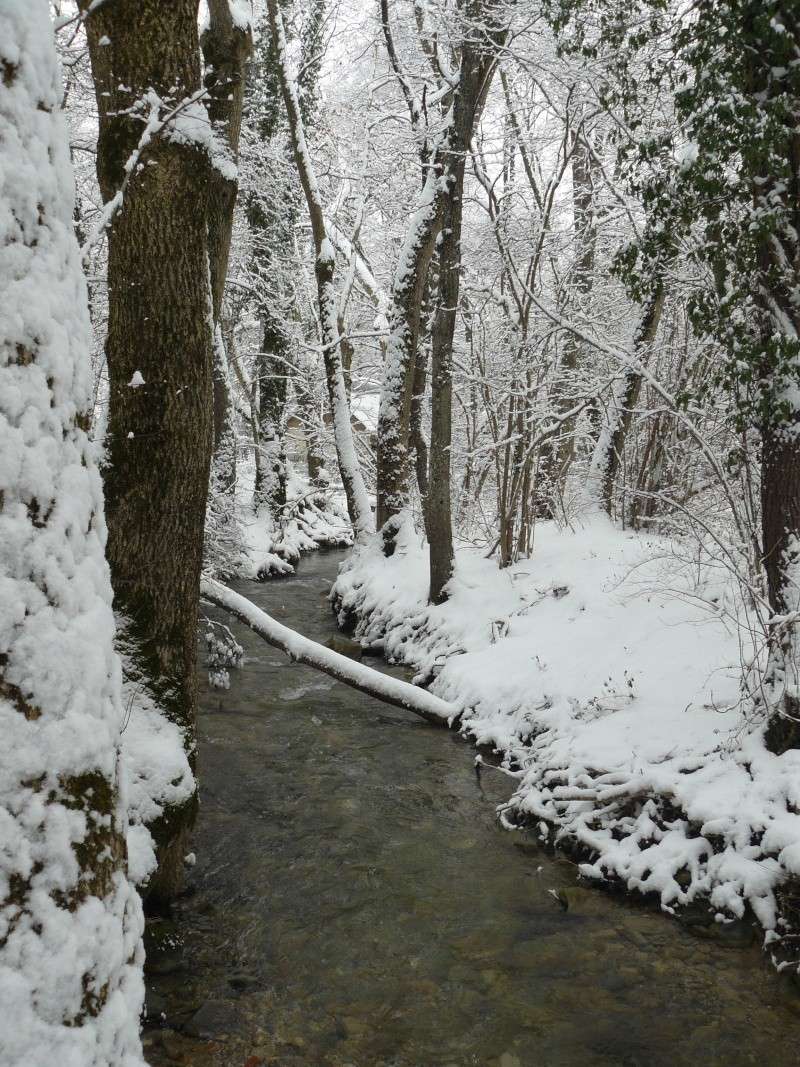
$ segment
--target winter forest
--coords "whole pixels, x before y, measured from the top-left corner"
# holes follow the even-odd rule
[[[0,0],[0,1067],[587,1067],[796,1064],[800,981],[800,11],[793,0]]]

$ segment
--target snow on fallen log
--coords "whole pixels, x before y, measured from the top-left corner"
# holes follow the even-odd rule
[[[344,683],[383,702],[408,710],[439,726],[452,726],[461,714],[457,707],[416,686],[397,678],[385,675],[301,635],[280,623],[246,598],[213,579],[204,576],[201,582],[201,597],[237,617],[268,643],[286,653],[291,659],[315,668]]]

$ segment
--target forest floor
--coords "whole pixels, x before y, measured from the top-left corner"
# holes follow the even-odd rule
[[[461,731],[501,754],[504,767],[517,778],[516,791],[502,814],[507,822],[537,826],[543,837],[581,857],[580,875],[655,896],[668,912],[687,905],[707,906],[720,925],[754,913],[766,931],[766,945],[793,940],[780,904],[781,888],[800,871],[800,751],[774,757],[764,746],[762,725],[747,721],[740,695],[741,662],[749,637],[738,622],[735,592],[724,569],[699,562],[677,541],[619,530],[598,516],[569,532],[546,523],[537,528],[534,556],[503,570],[472,547],[460,549],[447,603],[429,606],[427,546],[411,528],[403,529],[395,554],[387,560],[376,543],[356,551],[343,566],[333,592],[341,625],[353,627],[361,644],[382,647],[386,658],[416,667],[418,680],[462,710]]]

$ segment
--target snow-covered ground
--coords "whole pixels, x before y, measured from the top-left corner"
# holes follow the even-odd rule
[[[307,480],[290,470],[287,481],[287,507],[277,523],[266,508],[255,510],[250,502],[252,498],[252,473],[245,469],[240,484],[239,514],[244,549],[241,576],[259,579],[292,574],[296,564],[303,553],[326,547],[345,546],[352,544],[352,531],[341,491],[311,491]]]
[[[678,542],[621,531],[599,515],[571,532],[546,523],[537,529],[535,556],[503,570],[471,548],[459,551],[449,602],[441,606],[427,605],[428,548],[409,526],[403,530],[396,553],[386,560],[377,542],[357,551],[344,567],[333,590],[342,624],[357,619],[356,635],[363,643],[385,642],[385,655],[417,666],[420,681],[434,677],[432,691],[463,709],[462,728],[479,743],[494,746],[518,775],[518,786],[504,817],[535,824],[552,841],[578,849],[583,877],[614,880],[633,890],[658,894],[665,910],[706,898],[720,923],[745,914],[749,905],[773,940],[785,929],[775,894],[787,877],[800,873],[800,751],[776,757],[765,750],[760,725],[746,722],[739,689],[742,632],[732,619],[733,592],[717,568],[697,566]]]

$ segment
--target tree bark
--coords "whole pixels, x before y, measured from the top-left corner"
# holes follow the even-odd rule
[[[417,354],[423,298],[429,267],[441,228],[443,195],[436,191],[437,180],[441,175],[441,160],[430,163],[428,177],[415,212],[412,228],[400,253],[390,298],[389,331],[379,413],[377,441],[377,505],[376,524],[379,529],[408,507],[409,448]]]
[[[92,1067],[143,1067],[137,1023],[143,997],[140,899],[126,877],[126,816],[118,790],[121,696],[109,576],[103,555],[106,531],[96,449],[88,438],[91,404],[91,338],[86,289],[73,228],[74,191],[61,101],[60,72],[45,0],[6,0],[0,14],[0,157],[13,165],[0,167],[0,276],[5,282],[0,330],[0,581],[3,601],[0,634],[0,823],[2,830],[0,893],[0,985],[3,991],[0,1060],[6,1067],[66,1063]]]
[[[446,586],[452,576],[454,561],[451,509],[450,457],[452,440],[452,355],[456,315],[459,302],[464,178],[466,159],[475,126],[486,99],[501,45],[508,32],[497,23],[493,0],[474,0],[466,6],[466,31],[461,47],[461,60],[458,85],[454,88],[450,126],[446,136],[445,167],[441,185],[448,190],[442,206],[442,230],[439,248],[439,278],[438,301],[431,339],[431,406],[430,478],[426,513],[429,533],[430,571],[430,601],[437,604],[446,599]]]
[[[123,642],[148,691],[167,717],[181,727],[189,760],[194,767],[196,719],[196,624],[212,437],[212,307],[209,289],[207,212],[210,161],[203,147],[168,131],[152,143],[145,166],[132,176],[123,205],[109,231],[107,364],[109,369],[108,464],[105,474],[109,533],[108,553]],[[125,164],[139,139],[141,124],[128,110],[149,91],[174,103],[198,93],[201,88],[196,0],[118,0],[95,11],[86,22],[100,119],[97,165],[101,193],[107,202],[122,184]],[[153,896],[170,897],[181,888],[187,837],[196,813],[196,796],[177,809],[169,809],[152,829],[158,848],[159,868],[150,885]]]
[[[315,248],[315,269],[322,349],[328,395],[331,408],[337,457],[349,514],[357,538],[364,539],[373,531],[374,527],[370,505],[356,454],[342,363],[337,317],[337,302],[334,284],[335,268],[335,251],[327,232],[320,194],[305,138],[305,127],[295,84],[289,73],[283,20],[277,0],[268,0],[268,12],[282,94],[287,115],[295,162],[307,204]]]
[[[761,462],[762,551],[769,604],[773,614],[770,630],[770,658],[765,685],[772,699],[765,740],[769,749],[777,754],[800,746],[800,408],[797,365],[800,351],[800,308],[797,297],[800,288],[800,136],[796,121],[797,94],[788,96],[779,136],[771,152],[762,156],[758,184],[753,186],[753,197],[766,216],[780,207],[782,222],[776,232],[759,239],[755,302],[760,311],[763,366],[755,369],[772,387],[761,421],[762,454]],[[766,99],[775,89],[769,52],[748,46],[745,91],[754,97]],[[796,20],[782,18],[781,22],[791,44],[790,54],[795,55],[800,47],[800,28]],[[791,369],[776,370],[774,363],[777,337],[791,356]],[[751,18],[759,17],[754,5]]]
[[[208,91],[207,110],[215,141],[216,164],[210,173],[208,217],[208,244],[213,316],[215,325],[220,322],[230,251],[234,211],[238,193],[237,169],[247,61],[252,49],[252,35],[250,26],[240,26],[232,15],[229,0],[208,0],[209,22],[201,41],[206,71],[204,82]],[[224,367],[216,367],[214,378],[214,448],[218,449],[226,429],[230,404],[228,378]]]
[[[642,374],[628,366],[624,372],[611,417],[612,422],[598,443],[599,454],[595,476],[599,484],[602,507],[610,516],[612,507],[614,489],[620,467],[625,445],[641,390]],[[655,340],[664,305],[664,286],[658,282],[643,312],[633,343],[633,353],[639,365],[646,360],[648,350]]]
[[[288,363],[288,340],[282,323],[272,314],[271,309],[264,307],[261,312],[264,328],[261,352],[257,359],[259,399],[258,413],[260,461],[255,482],[254,501],[256,507],[266,506],[273,518],[278,516],[286,503],[286,457],[282,424],[286,403],[289,368]]]
[[[586,139],[588,135],[586,131],[580,131],[574,135],[571,155],[575,244],[576,251],[572,303],[575,307],[584,305],[590,296],[594,281],[595,246],[597,234],[594,216],[594,168],[592,154]],[[575,417],[562,420],[559,440],[548,440],[540,447],[535,507],[540,517],[551,518],[557,513],[556,501],[562,497],[565,484],[575,453]],[[564,338],[558,378],[554,390],[554,409],[558,416],[562,416],[573,407],[573,398],[570,394],[570,382],[578,368],[581,355],[580,342],[569,332]]]

